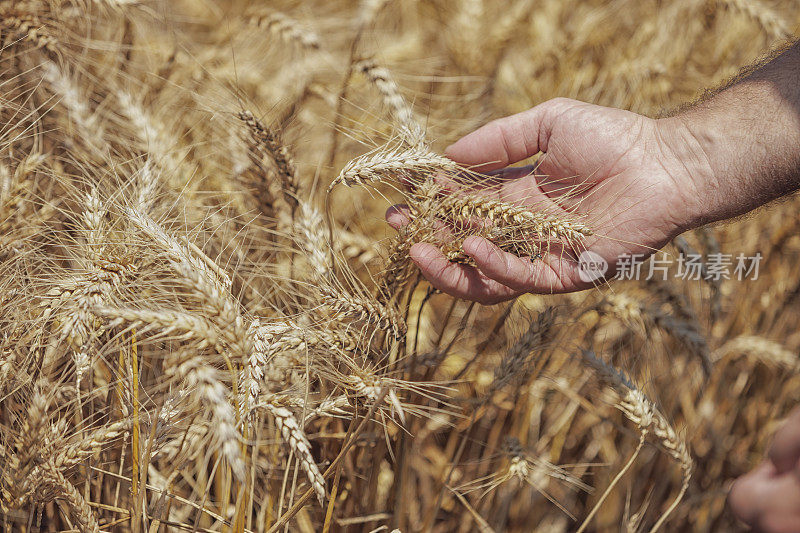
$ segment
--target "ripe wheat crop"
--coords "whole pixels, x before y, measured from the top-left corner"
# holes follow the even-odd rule
[[[730,531],[737,527],[724,505],[728,485],[761,458],[775,424],[800,398],[797,370],[800,280],[797,201],[788,201],[744,220],[696,231],[670,244],[668,253],[735,251],[764,254],[758,280],[685,281],[677,279],[622,282],[569,296],[529,295],[489,308],[440,294],[426,283],[408,255],[413,242],[433,243],[452,261],[470,262],[460,245],[468,235],[483,235],[506,251],[535,261],[548,250],[580,249],[587,239],[602,239],[593,215],[580,217],[548,207],[526,206],[474,187],[487,179],[443,156],[446,144],[488,121],[561,95],[658,116],[698,97],[791,36],[799,19],[790,2],[754,0],[604,1],[551,0],[273,1],[207,0],[0,0],[0,523],[5,531],[612,531]],[[396,232],[382,221],[387,206],[405,203],[408,224]]]

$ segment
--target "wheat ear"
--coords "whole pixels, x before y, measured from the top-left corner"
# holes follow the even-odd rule
[[[269,156],[274,163],[282,185],[283,194],[286,201],[291,207],[293,213],[298,204],[298,185],[295,166],[291,151],[283,144],[280,134],[276,131],[267,127],[249,111],[241,111],[238,118],[248,127],[254,147],[264,154]]]
[[[439,213],[457,221],[467,222],[475,218],[488,220],[495,225],[502,227],[512,227],[523,232],[529,232],[539,237],[548,238],[560,238],[572,242],[580,242],[587,236],[593,235],[593,231],[585,224],[567,218],[480,196],[470,195],[465,196],[451,195],[445,195],[438,201]]]
[[[43,77],[55,94],[60,98],[60,102],[68,112],[70,120],[77,126],[81,138],[89,147],[102,153],[105,151],[107,145],[104,139],[102,125],[97,114],[92,111],[87,103],[88,99],[83,95],[78,85],[54,62],[49,60],[43,63]]]
[[[60,469],[64,469],[76,465],[89,456],[98,448],[105,445],[110,441],[118,438],[127,432],[131,425],[130,419],[124,419],[97,429],[76,443],[69,445],[64,449],[56,453],[53,459],[53,467]]]
[[[424,130],[416,119],[411,108],[401,94],[398,86],[391,74],[386,68],[379,66],[373,59],[364,59],[354,64],[354,70],[362,73],[375,87],[382,98],[385,107],[389,109],[392,117],[399,126],[401,136],[406,143],[412,146],[420,146],[424,141]]]
[[[403,338],[407,329],[405,320],[401,313],[391,305],[385,305],[376,299],[362,298],[334,290],[327,287],[320,287],[319,290],[323,297],[323,303],[341,316],[356,320],[361,320],[369,324],[374,324],[383,330],[390,332],[397,339]]]
[[[56,497],[61,499],[67,503],[82,532],[98,533],[100,530],[99,525],[91,509],[82,495],[65,477],[60,471],[48,464],[42,473],[47,483],[56,491]]]
[[[776,363],[786,368],[793,369],[798,367],[798,355],[777,342],[758,336],[743,335],[734,338],[728,341],[712,353],[712,362],[718,361],[727,354],[736,353],[741,353],[753,357],[766,363]]]
[[[530,354],[548,340],[555,321],[555,313],[552,307],[540,313],[535,320],[532,320],[526,332],[515,341],[494,371],[494,380],[489,390],[495,391],[503,387],[513,380],[520,381],[524,380],[525,369],[530,366],[529,361]]]
[[[722,0],[724,4],[728,5],[732,8],[741,12],[758,24],[763,31],[773,39],[780,40],[791,38],[792,33],[786,22],[772,9],[769,6],[758,0]]]
[[[248,17],[248,23],[261,29],[264,29],[288,43],[295,44],[307,49],[315,50],[319,49],[321,45],[319,36],[314,32],[308,28],[302,25],[296,20],[282,13],[275,11],[262,9],[251,13]]]
[[[198,358],[194,357],[170,369],[170,373],[191,392],[195,394],[210,407],[215,424],[212,427],[219,441],[222,454],[227,460],[235,476],[241,481],[245,481],[245,463],[243,458],[240,444],[241,438],[236,428],[236,414],[228,398],[228,388],[219,380],[219,373],[216,369],[200,363]]]
[[[418,179],[420,175],[429,175],[438,171],[452,173],[458,170],[457,164],[451,160],[435,153],[423,146],[415,146],[410,148],[383,149],[351,160],[329,186],[328,193],[338,184],[343,184],[347,186],[360,185],[381,182],[397,182],[405,179],[411,181]]]
[[[331,265],[328,240],[328,228],[320,212],[310,202],[302,201],[300,207],[300,216],[298,228],[302,238],[300,244],[307,254],[307,258],[311,268],[312,276],[321,284],[326,284],[333,269]]]
[[[291,411],[283,406],[266,403],[264,407],[274,419],[283,439],[295,453],[313,488],[320,505],[324,505],[325,495],[325,480],[314,460],[309,442]]]
[[[651,533],[655,533],[681,501],[688,487],[693,469],[693,461],[684,440],[680,438],[666,418],[654,404],[635,386],[631,380],[620,371],[600,359],[592,351],[586,350],[582,352],[584,362],[594,369],[604,381],[610,385],[620,396],[617,406],[629,420],[637,424],[641,432],[652,431],[668,454],[680,465],[683,477],[681,488],[670,506],[651,529]]]

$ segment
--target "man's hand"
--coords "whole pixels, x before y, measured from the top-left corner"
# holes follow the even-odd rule
[[[729,505],[736,516],[759,532],[780,533],[791,533],[800,531],[800,409],[795,409],[775,436],[766,461],[760,466],[737,480],[733,486],[729,495]]]
[[[494,198],[517,204],[578,217],[594,231],[595,235],[586,239],[581,248],[595,252],[609,264],[608,276],[614,274],[619,257],[624,254],[642,254],[641,260],[661,247],[678,234],[688,229],[697,216],[698,200],[686,164],[663,139],[680,135],[681,122],[668,120],[658,121],[626,111],[602,107],[566,99],[554,99],[522,113],[492,122],[461,139],[447,149],[447,155],[457,162],[478,172],[496,171],[542,152],[534,173],[506,168],[500,188],[486,189]],[[541,260],[533,261],[502,251],[487,239],[470,237],[463,242],[463,249],[474,261],[478,268],[449,262],[432,244],[418,243],[411,248],[411,257],[434,287],[454,296],[489,304],[500,302],[526,292],[552,293],[573,291],[592,287],[594,282],[582,280],[578,272],[577,251],[543,251]],[[396,226],[403,224],[402,211],[393,207],[386,215],[390,223]]]

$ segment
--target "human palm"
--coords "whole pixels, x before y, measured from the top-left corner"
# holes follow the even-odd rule
[[[458,163],[488,175],[482,188],[480,183],[476,193],[586,223],[595,233],[576,246],[552,246],[543,250],[541,259],[532,261],[503,251],[486,239],[474,236],[464,240],[463,249],[474,261],[475,267],[449,262],[435,246],[424,243],[415,244],[411,250],[411,257],[434,286],[452,295],[488,304],[500,302],[526,292],[568,292],[592,287],[597,282],[580,275],[577,258],[580,251],[589,250],[609,263],[608,275],[614,272],[620,257],[626,254],[649,255],[687,227],[690,209],[690,186],[680,163],[662,143],[663,130],[657,121],[633,113],[557,98],[520,114],[490,123],[461,139],[446,151]],[[507,167],[541,152],[534,173],[531,167]],[[391,210],[387,217],[395,226],[401,223],[398,211]]]

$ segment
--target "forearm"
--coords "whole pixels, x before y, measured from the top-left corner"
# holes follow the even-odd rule
[[[659,120],[660,130],[665,137],[665,144],[679,162],[688,178],[679,183],[690,189],[687,198],[696,200],[691,206],[687,229],[742,214],[800,188],[800,46],[794,45],[787,51],[719,93],[674,116]]]

